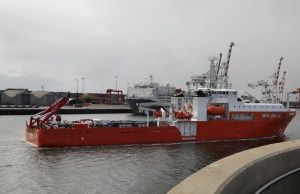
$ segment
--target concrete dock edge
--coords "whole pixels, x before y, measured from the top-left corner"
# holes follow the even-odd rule
[[[235,193],[253,193],[269,182],[285,173],[300,167],[300,140],[294,140],[281,143],[272,144],[240,152],[217,161],[205,167],[187,178],[168,192],[169,194],[190,193],[203,193],[207,194],[214,193],[230,194]],[[288,182],[283,180],[284,184],[276,187],[276,188],[291,194],[296,190],[300,193],[299,175],[292,179]]]

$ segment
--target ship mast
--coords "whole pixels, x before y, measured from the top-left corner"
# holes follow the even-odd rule
[[[150,83],[153,83],[153,74],[151,74],[149,75],[150,79]]]

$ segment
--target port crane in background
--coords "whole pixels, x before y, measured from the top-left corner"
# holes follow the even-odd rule
[[[265,80],[260,80],[254,83],[249,83],[248,86],[252,88],[261,87],[261,94],[262,92],[261,102],[268,103],[278,103],[281,101],[283,101],[283,96],[281,100],[278,96],[279,93],[282,93],[283,95],[284,87],[286,71],[284,71],[281,82],[278,83],[279,73],[280,73],[281,65],[283,58],[282,56],[280,59],[280,61],[276,70],[272,75],[267,77],[268,78],[270,79]],[[273,79],[273,82],[271,84],[267,83],[272,79]]]
[[[300,107],[300,88],[298,88],[294,91],[288,93],[296,95],[296,98],[298,102],[296,103],[290,104],[293,106]]]
[[[284,71],[282,77],[281,81],[278,83],[278,89],[279,93],[283,94],[282,95],[281,98],[283,101],[283,97],[284,87],[285,81],[286,71]]]

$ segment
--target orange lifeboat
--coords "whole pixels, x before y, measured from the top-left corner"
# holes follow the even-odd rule
[[[189,114],[182,111],[178,112],[175,112],[174,116],[176,117],[174,118],[181,119],[191,119],[193,116],[193,114]]]
[[[210,104],[207,108],[207,114],[210,115],[225,115],[226,112],[225,107],[218,107],[211,105]]]

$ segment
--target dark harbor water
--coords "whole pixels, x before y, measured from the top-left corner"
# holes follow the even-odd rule
[[[300,139],[300,111],[297,109],[297,115],[288,127],[284,137],[251,140],[225,141],[176,144],[160,144],[113,146],[84,147],[48,148],[37,148],[30,145],[25,142],[25,121],[29,120],[29,116],[0,116],[0,193],[56,193],[58,194],[65,193],[165,193],[184,179],[200,169],[213,162],[229,155],[248,149],[268,144],[291,140]],[[62,115],[63,119],[90,118],[113,119],[131,119],[142,120],[146,118],[142,117],[137,117],[130,114],[94,114],[92,115]]]

